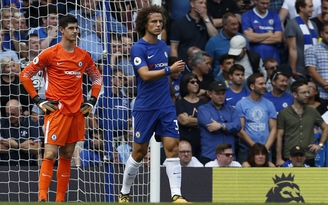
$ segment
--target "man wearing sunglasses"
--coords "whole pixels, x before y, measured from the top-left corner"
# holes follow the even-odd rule
[[[241,165],[239,162],[235,161],[233,161],[234,155],[233,149],[231,144],[223,143],[221,144],[219,144],[216,148],[216,159],[205,164],[205,167],[241,167]]]

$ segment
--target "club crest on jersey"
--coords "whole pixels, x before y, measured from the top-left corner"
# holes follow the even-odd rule
[[[39,62],[39,58],[37,57],[36,56],[33,60],[33,63],[36,64]]]
[[[135,138],[140,138],[141,135],[139,131],[137,131],[135,135],[137,137]]]
[[[78,67],[82,67],[83,64],[82,61],[79,61],[78,63]]]
[[[135,57],[134,60],[134,64],[137,66],[141,64],[141,58],[139,57]]]
[[[269,19],[268,21],[270,25],[273,25],[274,24],[274,20],[273,19]]]
[[[288,104],[287,102],[284,102],[282,106],[285,108],[289,105]]]
[[[55,134],[54,133],[51,137],[51,138],[53,141],[57,140],[57,135]]]

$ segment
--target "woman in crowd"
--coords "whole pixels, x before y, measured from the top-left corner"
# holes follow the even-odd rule
[[[251,149],[248,154],[247,161],[243,162],[242,165],[244,167],[275,167],[275,165],[271,162],[269,162],[269,154],[267,149],[264,145],[259,143],[255,143],[251,148]]]
[[[180,92],[181,98],[176,103],[176,108],[178,117],[180,137],[180,140],[185,140],[190,143],[192,148],[193,156],[199,158],[201,153],[200,136],[200,131],[198,127],[197,112],[198,107],[206,103],[206,101],[199,98],[197,95],[199,91],[199,81],[197,75],[193,73],[186,73],[182,78],[180,84]]]
[[[327,111],[327,107],[324,104],[320,103],[318,89],[317,90],[317,86],[314,82],[310,81],[309,80],[308,84],[310,92],[309,97],[309,99],[307,105],[311,107],[316,108],[318,112],[322,115]]]

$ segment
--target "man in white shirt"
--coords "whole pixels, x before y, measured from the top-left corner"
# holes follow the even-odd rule
[[[187,141],[183,140],[179,142],[179,153],[180,163],[182,167],[204,167],[202,163],[200,162],[199,161],[196,157],[192,156],[192,149],[190,143]],[[164,161],[163,166],[167,165],[166,164],[166,161]]]
[[[216,159],[205,164],[205,167],[241,167],[241,165],[239,162],[235,161],[233,161],[234,155],[231,144],[224,143],[220,143],[216,148]]]
[[[288,15],[290,20],[291,19],[295,18],[298,15],[295,8],[295,4],[296,0],[284,0],[284,2],[282,6],[280,11],[279,12],[279,16],[281,20],[282,24],[283,24],[287,17]],[[321,0],[313,0],[313,8],[314,10],[311,17],[309,18],[314,18],[318,16],[321,12]]]

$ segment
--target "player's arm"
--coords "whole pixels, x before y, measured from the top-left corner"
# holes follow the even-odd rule
[[[33,83],[31,79],[41,68],[38,66],[35,65],[39,63],[38,62],[36,62],[40,60],[33,60],[28,66],[24,68],[22,72],[20,73],[19,78],[25,89],[31,97],[32,99],[38,95],[38,94],[34,87]]]
[[[44,52],[33,60],[20,74],[19,78],[23,85],[25,89],[28,93],[36,105],[46,113],[48,114],[56,110],[57,108],[56,104],[58,104],[58,102],[52,102],[45,99],[40,98],[37,92],[34,87],[33,83],[31,79],[38,71],[47,66],[47,52]]]
[[[95,65],[90,56],[91,55],[87,55],[89,58],[89,63],[86,65],[91,65],[86,68],[86,72],[90,77],[92,81],[91,93],[91,97],[87,100],[82,103],[80,111],[84,116],[88,116],[89,114],[93,109],[93,108],[95,105],[101,89],[101,86],[103,82],[101,74],[99,70]]]
[[[252,147],[255,143],[245,131],[244,129],[245,125],[245,119],[244,117],[240,117],[241,124],[241,128],[240,132],[237,133],[237,136],[242,140],[249,146]]]
[[[276,138],[277,122],[277,120],[272,118],[270,118],[269,121],[270,134],[269,135],[266,143],[265,144],[266,147],[268,151],[269,151]]]
[[[285,162],[282,158],[282,139],[284,134],[284,130],[282,129],[277,129],[276,142],[276,165],[279,166],[283,165]]]
[[[183,71],[185,67],[185,63],[181,60],[180,60],[176,62],[171,66],[167,66],[160,70],[149,70],[148,66],[144,66],[140,67],[137,71],[141,78],[146,82],[155,81],[159,79],[171,74],[172,73],[178,73]]]

